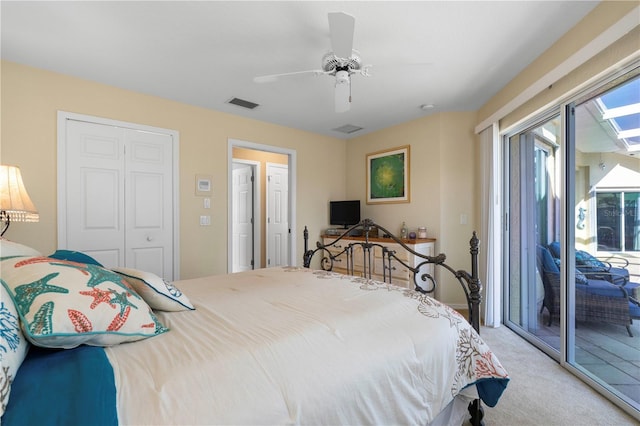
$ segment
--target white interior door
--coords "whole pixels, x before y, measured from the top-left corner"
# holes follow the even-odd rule
[[[254,184],[255,166],[250,164],[234,162],[232,173],[233,185],[232,183],[233,193],[232,199],[234,204],[232,209],[233,215],[232,227],[233,243],[233,265],[232,272],[239,272],[254,269],[255,262],[254,257]]]
[[[289,255],[289,222],[288,203],[289,199],[288,190],[288,165],[267,163],[267,228],[266,232],[267,244],[267,267],[283,266],[288,265]]]
[[[173,252],[172,179],[172,148],[170,135],[125,129],[125,208],[125,266],[151,272],[161,277],[173,277],[172,262]]]
[[[78,121],[68,121],[66,131],[66,187],[60,188],[64,193],[66,200],[66,215],[59,217],[59,221],[64,221],[66,225],[65,244],[59,244],[59,248],[81,251],[90,255],[104,265],[115,266],[125,266],[124,211],[124,133],[122,128]]]
[[[152,272],[168,280],[174,280],[174,184],[173,171],[174,141],[171,135],[106,124],[68,119],[58,125],[64,126],[59,139],[59,177],[58,186],[59,208],[59,248],[82,251],[90,255],[107,267],[125,266]]]

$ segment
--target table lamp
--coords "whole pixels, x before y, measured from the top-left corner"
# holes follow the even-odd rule
[[[20,169],[16,166],[0,165],[0,216],[1,230],[0,237],[4,235],[9,226],[11,221],[18,222],[39,222],[39,215],[25,188],[21,175]]]

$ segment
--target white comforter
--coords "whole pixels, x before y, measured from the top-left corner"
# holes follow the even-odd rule
[[[508,376],[497,360],[465,320],[456,312],[428,297],[401,288],[332,273],[293,268],[273,268],[175,282],[196,307],[196,311],[158,313],[158,317],[172,331],[144,341],[107,348],[107,354],[113,366],[118,393],[118,413],[120,424],[386,424],[424,424],[430,422],[467,385],[481,378]]]

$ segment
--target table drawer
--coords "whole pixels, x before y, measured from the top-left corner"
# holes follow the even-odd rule
[[[405,266],[398,261],[392,260],[391,263],[391,278],[398,278],[408,280],[410,275],[410,270]],[[383,259],[376,257],[374,261],[374,273],[382,276],[384,273],[384,266]]]

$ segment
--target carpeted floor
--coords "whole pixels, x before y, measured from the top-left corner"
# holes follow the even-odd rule
[[[543,425],[547,426],[638,425],[640,422],[618,408],[542,352],[525,341],[506,327],[496,328],[482,327],[481,335],[488,344],[509,373],[511,379],[505,392],[496,407],[485,407],[485,425],[490,426],[508,426]]]

